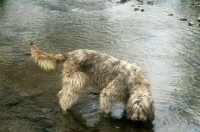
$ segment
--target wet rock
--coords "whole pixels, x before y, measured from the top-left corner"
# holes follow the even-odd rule
[[[21,92],[20,95],[21,96],[24,98],[35,98],[40,96],[44,94],[42,91],[33,91],[31,92]]]
[[[0,106],[15,106],[23,102],[24,100],[22,96],[20,96],[18,92],[14,91],[8,91],[10,92],[5,92],[5,94],[0,96]]]
[[[27,52],[25,53],[23,54],[29,56],[32,54]]]
[[[28,115],[28,117],[27,118],[31,121],[36,122],[40,121],[44,119],[47,119],[47,117],[40,115]]]
[[[123,3],[121,4],[128,2],[130,0],[121,0],[117,3]]]
[[[135,11],[138,11],[140,9],[138,8],[134,8]]]
[[[45,114],[50,112],[52,110],[49,108],[43,108],[42,110],[43,114],[44,112]]]
[[[194,2],[193,5],[195,6],[199,6],[200,4],[200,2],[196,1],[198,2]]]
[[[200,5],[194,5],[194,7],[200,7]]]
[[[52,132],[55,131],[51,128],[47,128],[46,131],[48,132]]]
[[[200,23],[200,15],[197,19]]]
[[[183,21],[187,21],[187,18],[183,17],[181,17],[180,20]]]
[[[138,0],[139,4],[142,5],[143,5],[143,0]]]
[[[145,11],[143,10],[145,9],[141,9],[141,12]]]
[[[193,26],[195,24],[193,22],[189,22],[188,24],[189,26]]]
[[[153,1],[152,0],[148,0],[147,2],[148,3],[146,4],[153,5]]]
[[[99,95],[99,93],[95,92],[90,92],[90,94],[95,95]]]
[[[3,105],[8,106],[15,106],[22,102],[22,100],[18,98],[15,100],[9,100],[9,101],[4,103]]]
[[[173,16],[173,14],[171,13],[169,14],[167,15],[169,16]]]

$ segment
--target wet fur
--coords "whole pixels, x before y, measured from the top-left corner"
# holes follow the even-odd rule
[[[77,100],[81,95],[83,90],[89,85],[93,87],[95,92],[100,92],[100,109],[105,113],[109,114],[111,111],[113,105],[117,103],[123,103],[127,118],[133,121],[140,121],[145,122],[154,120],[154,103],[150,89],[149,83],[144,77],[142,73],[140,68],[134,63],[130,63],[113,57],[106,54],[91,50],[81,49],[65,53],[66,54],[50,54],[43,51],[38,48],[31,42],[31,51],[32,57],[35,61],[40,67],[46,70],[55,69],[56,64],[63,63],[62,82],[63,88],[58,94],[60,106],[64,112],[71,107]]]

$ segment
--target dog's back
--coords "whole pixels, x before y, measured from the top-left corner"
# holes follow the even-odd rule
[[[45,52],[41,50],[32,43],[31,44],[31,51],[32,57],[38,65],[42,68],[46,70],[55,69],[56,64],[64,63],[64,65],[63,69],[67,69],[68,65],[73,63],[76,68],[79,72],[83,72],[85,75],[89,76],[90,79],[98,88],[100,90],[105,87],[108,83],[115,79],[117,76],[121,76],[121,81],[125,80],[125,82],[123,83],[134,82],[131,80],[138,80],[134,83],[141,82],[145,82],[145,80],[143,76],[139,67],[134,63],[129,63],[125,61],[120,60],[114,57],[108,55],[104,53],[98,52],[93,50],[83,49],[76,50],[62,54],[50,54]],[[130,85],[125,89],[130,89],[133,87]]]

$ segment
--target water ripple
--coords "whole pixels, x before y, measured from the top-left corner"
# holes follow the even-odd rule
[[[148,5],[145,0],[143,5],[138,5],[138,1],[132,1],[122,4],[118,3],[114,0],[76,0],[62,1],[51,0],[47,1],[0,1],[0,52],[0,96],[5,97],[7,102],[14,102],[11,107],[9,105],[0,108],[1,117],[0,118],[0,124],[3,124],[2,131],[6,131],[5,125],[10,128],[15,128],[20,131],[21,125],[27,126],[27,131],[35,131],[36,129],[29,124],[34,124],[37,129],[46,130],[56,131],[57,128],[69,130],[93,130],[104,131],[108,130],[131,131],[199,131],[200,115],[200,100],[199,96],[200,92],[200,47],[199,43],[200,39],[200,28],[197,20],[199,9],[191,6],[194,1],[160,0],[154,2],[154,5]],[[56,71],[44,72],[36,66],[30,58],[30,49],[29,45],[30,41],[34,41],[39,47],[48,52],[55,53],[62,53],[73,50],[83,48],[98,50],[109,54],[124,60],[136,62],[140,66],[151,85],[156,111],[156,118],[153,123],[153,127],[140,127],[126,122],[122,116],[123,110],[117,106],[113,113],[111,118],[102,118],[99,108],[99,102],[98,95],[84,94],[79,101],[71,110],[75,114],[69,115],[69,119],[57,117],[59,110],[53,110],[58,108],[56,93],[61,87],[59,75],[61,70],[60,66]],[[31,93],[35,90],[46,94],[39,96],[31,96],[28,98],[18,93]],[[20,113],[20,109],[23,110],[31,111],[29,116]],[[14,120],[21,121],[13,127],[8,124]],[[74,115],[80,115],[85,121],[84,123],[80,118],[76,119]],[[180,17],[186,17],[188,21],[181,21]],[[196,24],[189,27],[188,22],[193,22]],[[61,120],[67,124],[60,125]],[[8,93],[14,97],[6,97]],[[11,112],[14,117],[9,116]],[[135,8],[140,8],[136,12]],[[14,100],[18,99],[17,104]],[[116,117],[121,119],[112,119]],[[0,103],[4,100],[1,98]],[[144,9],[143,13],[140,9]],[[14,112],[16,109],[18,113]],[[75,126],[69,124],[76,124]],[[15,92],[12,92],[13,88]],[[36,118],[38,122],[35,122]]]

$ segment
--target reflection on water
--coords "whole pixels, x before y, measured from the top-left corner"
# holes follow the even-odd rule
[[[119,4],[114,0],[72,0],[64,1],[60,0],[38,1],[22,1],[2,0],[0,3],[0,116],[0,131],[88,131],[155,131],[200,131],[199,125],[200,121],[200,45],[200,24],[197,20],[200,10],[200,2],[196,0],[169,0],[171,1],[160,0],[154,1],[154,5],[148,5],[145,0],[143,5],[138,5],[138,1],[133,0],[123,4]],[[75,49],[84,48],[98,50],[128,61],[132,61],[138,63],[144,72],[151,84],[156,110],[156,117],[153,123],[148,125],[134,124],[129,122],[121,116],[122,110],[118,106],[114,109],[111,117],[104,117],[100,113],[98,106],[98,95],[94,95],[86,92],[72,108],[67,115],[62,115],[59,108],[56,94],[61,88],[61,66],[54,71],[44,71],[34,64],[29,55],[29,41],[34,41],[38,46],[47,51],[53,53],[61,53]],[[187,21],[180,21],[181,16],[187,18]],[[193,26],[188,25],[189,22],[194,22]],[[139,11],[144,8],[144,12]],[[138,11],[134,10],[139,7]]]

